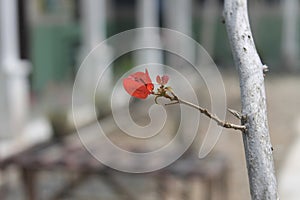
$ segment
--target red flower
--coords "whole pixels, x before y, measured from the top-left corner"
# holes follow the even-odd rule
[[[154,86],[149,76],[147,69],[146,68],[145,72],[137,72],[129,76],[123,80],[123,86],[124,88],[128,93],[129,94],[134,97],[143,99],[147,98],[149,94],[153,93]]]

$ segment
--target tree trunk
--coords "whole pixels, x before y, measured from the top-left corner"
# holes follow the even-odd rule
[[[247,0],[225,0],[224,7],[224,14],[226,26],[235,64],[239,72],[242,106],[242,114],[247,117],[244,121],[247,129],[243,134],[243,139],[248,172],[251,196],[253,200],[271,199],[273,200],[277,199],[277,186],[274,168],[273,158],[267,121],[266,102],[263,71],[264,67],[256,50],[249,24],[247,5]]]

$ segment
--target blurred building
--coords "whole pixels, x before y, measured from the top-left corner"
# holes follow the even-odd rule
[[[71,116],[72,88],[79,67],[86,55],[100,42],[120,32],[139,27],[160,27],[172,29],[183,33],[197,41],[203,46],[221,69],[233,68],[232,57],[222,16],[222,8],[223,0],[62,0],[1,0],[0,7],[0,33],[1,37],[0,44],[0,90],[1,94],[0,103],[0,161],[3,156],[8,156],[33,144],[49,139],[52,132],[66,132],[70,131],[65,126]],[[272,71],[299,71],[299,28],[300,24],[299,15],[299,3],[295,0],[255,0],[249,2],[250,19],[257,48],[264,64],[267,64]],[[114,61],[106,83],[109,90],[118,78],[130,69],[146,59],[171,66],[179,61],[166,52],[149,52],[145,55],[141,55],[136,57],[132,54],[122,56]],[[199,63],[199,59],[194,50],[189,49],[185,45],[164,36],[159,32],[137,37],[135,42],[163,45],[167,43],[175,44],[192,59]],[[88,89],[97,79],[94,74],[100,68],[96,65],[81,78],[81,84],[84,89],[82,96],[86,96],[92,92]],[[117,50],[108,46],[105,53],[94,59],[98,62],[103,62],[112,57]],[[92,114],[93,110],[88,107],[83,111],[87,115]],[[102,107],[106,107],[108,102],[99,101]]]

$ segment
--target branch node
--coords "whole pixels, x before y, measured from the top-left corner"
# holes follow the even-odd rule
[[[247,120],[248,120],[248,116],[246,115],[241,115],[241,121],[243,125],[246,124]]]
[[[263,68],[263,75],[265,76],[268,71],[269,71],[269,67],[268,66],[264,64],[262,68]]]

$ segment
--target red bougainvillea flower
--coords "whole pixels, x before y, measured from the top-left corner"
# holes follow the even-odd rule
[[[166,75],[164,75],[161,77],[158,75],[156,78],[157,83],[161,85],[166,85],[169,79],[170,78]]]
[[[152,94],[153,92],[154,86],[152,82],[148,73],[147,69],[146,68],[145,72],[137,72],[128,76],[128,77],[123,80],[123,86],[126,91],[132,96],[137,98],[144,99],[148,97],[148,95]]]

